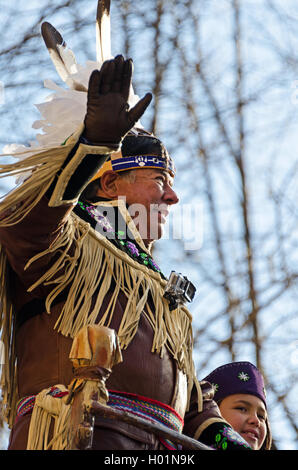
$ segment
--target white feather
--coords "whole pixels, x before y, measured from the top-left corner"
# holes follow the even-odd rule
[[[37,120],[32,124],[32,128],[40,131],[36,136],[36,140],[29,143],[29,146],[14,144],[6,145],[3,150],[5,154],[21,160],[41,151],[41,150],[59,146],[71,135],[77,130],[84,120],[86,112],[87,100],[87,93],[72,88],[68,89],[62,87],[58,85],[52,80],[46,79],[44,83],[45,88],[51,90],[51,94],[47,96],[44,102],[35,105],[40,113],[41,119]],[[92,61],[87,61],[84,67],[78,64],[76,66],[76,72],[70,74],[69,79],[87,90],[90,76],[92,71],[101,67],[100,63]],[[129,106],[134,106],[139,99],[131,87],[129,99]],[[28,173],[19,176],[16,182],[18,184],[28,177]],[[142,127],[140,121],[137,126]]]

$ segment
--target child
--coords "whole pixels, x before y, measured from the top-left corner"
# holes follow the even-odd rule
[[[204,380],[212,384],[215,393],[214,398],[218,405],[223,417],[248,443],[253,450],[269,450],[271,446],[271,433],[267,413],[266,396],[263,377],[259,370],[252,364],[248,362],[233,362],[219,367],[209,374]]]

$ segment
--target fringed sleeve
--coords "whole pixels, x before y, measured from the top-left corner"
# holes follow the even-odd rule
[[[76,203],[81,192],[86,186],[94,174],[107,158],[109,149],[80,143],[80,137],[83,130],[83,125],[63,145],[51,149],[40,151],[26,157],[26,151],[24,154],[25,158],[16,163],[0,167],[0,177],[15,176],[25,173],[32,173],[21,185],[17,187],[4,197],[0,204],[0,242],[8,258],[11,267],[19,276],[27,287],[35,283],[41,271],[47,270],[55,255],[54,250],[49,248],[54,245],[56,239],[60,238],[72,209]],[[26,269],[27,262],[37,254],[48,250],[47,255]],[[67,240],[63,248],[67,251]]]
[[[5,363],[2,369],[1,387],[3,395],[3,399],[9,424],[12,424],[14,411],[18,394],[16,384],[16,364],[14,338],[15,310],[16,299],[9,284],[10,270],[14,271],[27,291],[33,286],[38,284],[31,294],[36,298],[46,298],[53,288],[40,281],[44,273],[52,269],[59,258],[59,252],[64,252],[66,265],[71,259],[74,245],[73,226],[69,221],[72,210],[81,192],[107,157],[110,149],[80,143],[83,126],[78,129],[64,144],[54,148],[34,149],[26,149],[16,155],[19,160],[14,163],[0,166],[0,177],[21,177],[25,174],[25,180],[0,201],[0,299],[1,303],[0,320],[1,340],[4,345],[5,355]],[[56,277],[62,274],[57,270]],[[40,252],[45,255],[39,257]]]
[[[96,171],[93,166],[92,173],[84,176],[82,184],[79,178],[89,147],[83,149],[74,136],[60,148],[29,157],[15,165],[0,169],[0,174],[13,174],[32,169],[32,174],[23,184],[7,196],[0,205],[0,240],[1,244],[0,261],[3,277],[8,265],[15,271],[29,294],[45,298],[46,313],[51,313],[51,305],[60,294],[66,292],[66,298],[55,326],[56,330],[65,336],[74,337],[82,326],[96,322],[103,326],[109,326],[114,313],[117,297],[120,291],[126,296],[126,302],[118,332],[121,349],[127,348],[137,332],[140,319],[147,305],[147,317],[153,329],[152,353],[162,355],[165,347],[188,378],[188,401],[193,385],[197,385],[192,355],[193,342],[191,314],[182,306],[170,312],[168,303],[163,296],[166,281],[158,273],[139,263],[115,246],[106,238],[77,216],[72,211],[80,192]],[[17,391],[12,381],[15,358],[12,338],[14,337],[14,301],[7,294],[7,285],[4,280],[1,287],[0,297],[7,300],[1,319],[2,339],[9,349],[9,361],[3,375],[2,388],[6,394],[5,401],[12,414],[17,395]],[[112,288],[112,297],[100,320],[98,315],[106,295]],[[86,157],[103,161],[100,156],[88,153]],[[149,308],[148,298],[152,298],[153,306]]]

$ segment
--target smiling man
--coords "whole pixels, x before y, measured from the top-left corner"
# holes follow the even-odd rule
[[[100,180],[100,185],[93,200],[94,201],[104,198],[114,200],[120,199],[124,201],[127,207],[129,213],[145,245],[149,250],[154,241],[162,238],[164,227],[172,205],[176,204],[179,200],[176,193],[172,188],[173,182],[173,178],[165,171],[158,169],[143,169],[133,170],[124,173],[108,172],[104,173]]]
[[[173,304],[164,296],[167,280],[152,256],[151,247],[154,240],[160,238],[170,207],[179,201],[172,186],[175,173],[173,162],[161,141],[136,125],[152,99],[149,93],[132,107],[128,102],[132,73],[132,61],[118,56],[103,64],[100,70],[93,71],[89,80],[84,122],[70,137],[61,136],[62,145],[39,148],[21,162],[2,169],[8,174],[25,171],[26,176],[22,184],[6,196],[0,207],[0,264],[4,281],[0,286],[3,309],[3,335],[9,359],[3,375],[4,402],[12,429],[9,449],[32,449],[36,440],[41,443],[39,449],[46,449],[51,436],[50,424],[55,412],[47,407],[50,400],[59,400],[69,393],[68,387],[74,376],[69,356],[73,339],[81,330],[82,326],[96,324],[110,327],[117,332],[122,353],[122,362],[116,365],[106,383],[109,393],[108,406],[126,410],[162,425],[211,445],[220,428],[233,430],[221,416],[207,384],[201,385],[197,379],[193,362],[192,317],[181,301]],[[97,418],[94,425],[93,450],[154,450],[177,449],[177,445],[149,432],[123,422],[114,422],[106,418]],[[230,448],[249,448],[239,435]]]
[[[127,203],[129,212],[132,217],[141,236],[146,246],[150,247],[153,241],[160,239],[163,235],[163,231],[171,206],[179,202],[177,194],[173,189],[173,178],[168,172],[158,169],[140,169],[131,175],[133,179],[128,179],[121,178],[115,181],[115,192],[113,196],[120,197],[124,195]],[[103,191],[99,191],[99,195],[105,195]],[[105,182],[102,181],[102,189]]]

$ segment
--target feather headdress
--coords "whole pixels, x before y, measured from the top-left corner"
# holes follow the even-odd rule
[[[36,136],[36,140],[30,142],[28,146],[17,144],[6,145],[3,150],[5,155],[9,155],[19,160],[24,159],[63,144],[68,137],[76,132],[84,120],[86,109],[89,78],[93,70],[99,69],[104,61],[112,58],[110,34],[110,0],[98,0],[96,28],[97,52],[97,61],[87,61],[84,66],[77,63],[74,52],[68,47],[61,34],[48,22],[43,23],[41,29],[42,36],[59,76],[67,87],[65,88],[48,79],[44,80],[44,87],[52,91],[44,102],[35,105],[40,113],[42,118],[33,123],[32,128],[41,131]],[[133,106],[140,100],[131,87],[128,105]],[[18,175],[17,183],[23,182],[31,172],[26,172]],[[136,126],[142,128],[140,121]]]

